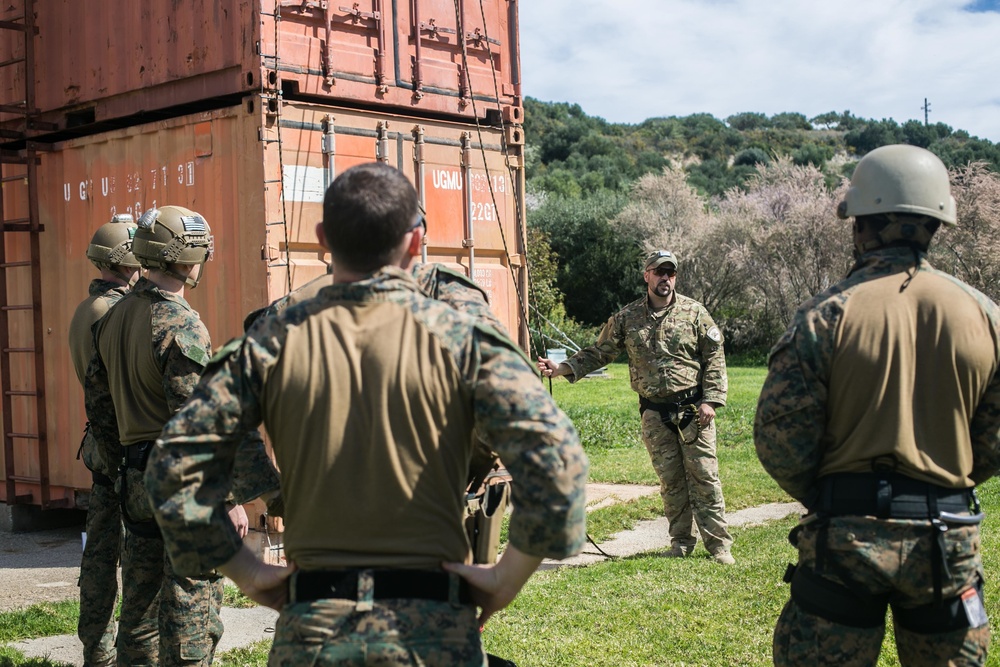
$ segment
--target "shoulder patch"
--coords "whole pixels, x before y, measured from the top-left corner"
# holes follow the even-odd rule
[[[720,331],[717,326],[712,326],[707,332],[706,334],[708,338],[717,343],[721,342],[722,336]]]
[[[174,338],[175,343],[181,351],[184,356],[198,364],[205,366],[209,359],[209,355],[201,341],[190,335],[185,335],[184,332],[179,332]]]

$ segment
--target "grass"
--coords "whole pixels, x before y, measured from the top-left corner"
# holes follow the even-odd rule
[[[610,364],[608,368],[608,378],[590,378],[571,385],[564,380],[557,380],[552,383],[553,396],[575,424],[591,463],[590,478],[592,482],[659,485],[641,440],[637,395],[630,389],[627,364]],[[717,410],[717,447],[723,491],[728,509],[734,510],[788,499],[758,463],[752,442],[752,425],[758,396],[766,374],[764,367],[729,367],[729,394],[726,406]]]
[[[522,665],[567,666],[723,665],[770,666],[770,646],[774,623],[788,596],[788,586],[780,581],[786,565],[797,557],[786,536],[796,521],[791,518],[761,526],[734,528],[736,565],[728,568],[713,564],[702,549],[692,558],[678,560],[642,555],[609,561],[583,568],[565,568],[536,573],[513,604],[490,621],[483,636],[487,650]],[[628,386],[627,367],[612,364],[608,379],[590,379],[572,386],[558,380],[552,384],[555,397],[577,425],[591,461],[591,481],[658,484],[639,436],[637,399]],[[729,510],[788,499],[759,466],[752,446],[752,422],[756,400],[764,375],[764,368],[729,367],[730,393],[728,405],[718,412],[720,474]],[[0,614],[0,667],[62,667],[61,663],[26,658],[5,644],[22,638],[75,632],[78,603],[71,601]],[[981,486],[980,495],[989,516],[982,530],[986,607],[995,614],[1000,611],[1000,533],[995,526],[1000,508],[1000,480],[995,479]],[[588,515],[588,532],[598,543],[642,520],[661,516],[662,510],[658,493],[632,502],[596,510]],[[229,667],[266,666],[270,642],[266,641],[218,655],[214,663]],[[878,667],[899,667],[889,627]],[[249,606],[254,604],[229,585],[225,593],[226,606]],[[986,665],[1000,667],[1000,651],[995,651]]]

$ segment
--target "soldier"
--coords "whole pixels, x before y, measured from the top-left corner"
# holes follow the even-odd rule
[[[146,481],[167,545],[179,570],[193,572],[217,567],[259,603],[281,610],[269,664],[339,665],[360,660],[383,665],[485,665],[479,625],[510,602],[543,558],[576,554],[584,542],[584,486],[588,464],[572,425],[547,394],[515,345],[476,319],[426,297],[402,267],[419,251],[421,232],[414,189],[402,173],[378,162],[347,169],[327,190],[318,238],[330,249],[336,269],[333,283],[314,296],[254,325],[247,336],[214,358],[189,403],[165,428],[150,459]],[[238,433],[265,420],[281,472],[285,509],[285,550],[294,568],[268,566],[256,560],[227,525],[222,505]],[[487,435],[517,483],[508,548],[496,566],[463,565],[472,557],[463,528],[463,491],[476,427]]]
[[[184,299],[185,287],[196,287],[213,248],[210,227],[200,214],[175,205],[147,211],[140,219],[133,243],[133,253],[148,273],[93,329],[96,352],[88,368],[85,397],[92,431],[100,444],[108,450],[121,443],[123,463],[119,473],[119,492],[126,537],[122,559],[123,597],[118,640],[118,665],[209,665],[223,628],[219,616],[222,597],[221,576],[204,570],[189,577],[177,575],[167,559],[141,478],[149,452],[164,424],[189,397],[209,357],[210,339],[204,324]],[[240,508],[233,516],[245,533],[246,519]]]
[[[660,481],[660,490],[671,539],[670,558],[691,556],[697,540],[692,527],[696,523],[706,547],[716,563],[735,564],[731,551],[732,538],[728,531],[716,452],[715,411],[727,401],[727,377],[722,334],[703,305],[675,291],[678,260],[671,251],[657,250],[646,257],[643,276],[648,293],[609,318],[594,345],[581,350],[562,363],[539,357],[538,368],[547,377],[565,376],[572,383],[616,359],[623,351],[627,352],[632,389],[638,393],[642,438]]]
[[[928,150],[896,144],[871,151],[858,164],[837,216],[853,219],[853,240],[857,261],[845,279],[804,303],[770,354],[769,372],[759,399],[754,432],[757,454],[768,473],[808,510],[789,538],[799,551],[798,565],[785,574],[792,594],[777,623],[773,645],[775,665],[875,665],[883,642],[886,610],[890,606],[901,665],[984,665],[991,632],[982,600],[983,575],[978,525],[982,518],[973,489],[1000,469],[1000,309],[983,294],[931,266],[925,253],[939,225],[956,225],[956,209],[945,165]]]
[[[80,613],[77,633],[83,645],[85,664],[97,667],[107,667],[115,664],[114,614],[118,591],[117,572],[120,554],[122,525],[114,481],[121,453],[113,450],[106,460],[87,426],[81,448],[83,461],[93,475],[86,522],[86,542],[80,566]],[[79,304],[70,323],[69,338],[71,358],[80,384],[84,384],[87,367],[93,353],[93,337],[90,328],[124,295],[137,277],[140,265],[131,251],[133,237],[136,227],[130,215],[117,216],[95,232],[85,254],[102,275],[89,284],[89,297]]]

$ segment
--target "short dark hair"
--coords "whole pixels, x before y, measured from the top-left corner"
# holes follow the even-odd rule
[[[417,217],[418,207],[416,191],[406,176],[399,170],[378,161],[354,166],[340,174],[326,191],[323,206],[323,231],[335,264],[356,272],[367,273],[391,263],[393,253]]]

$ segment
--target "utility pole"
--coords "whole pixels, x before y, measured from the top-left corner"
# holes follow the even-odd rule
[[[929,121],[928,117],[930,109],[930,104],[926,97],[924,100],[924,104],[922,108],[924,112],[925,120],[924,118],[925,127],[929,125]]]

